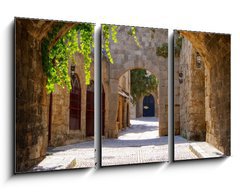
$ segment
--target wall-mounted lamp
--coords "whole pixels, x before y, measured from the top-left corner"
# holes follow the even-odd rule
[[[179,74],[179,82],[180,84],[183,83],[183,73],[181,71]]]
[[[197,51],[196,56],[196,64],[197,68],[201,68],[201,57],[199,53]]]
[[[71,66],[71,76],[73,77],[75,73],[75,67],[76,67],[73,63]]]

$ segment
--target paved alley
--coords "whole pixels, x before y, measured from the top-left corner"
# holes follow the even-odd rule
[[[102,142],[103,149],[102,150],[102,166],[120,165],[129,164],[147,163],[154,162],[163,162],[168,160],[168,137],[159,137],[158,128],[158,119],[154,117],[142,117],[137,119],[130,121],[131,127],[121,132],[118,139],[104,139]]]
[[[154,117],[142,117],[131,121],[131,127],[119,133],[118,139],[102,139],[102,166],[124,165],[129,164],[147,163],[156,162],[164,162],[168,161],[168,136],[160,137],[158,135],[158,119]],[[47,155],[44,160],[32,169],[34,171],[43,171],[78,168],[93,167],[95,166],[94,150],[94,141],[92,140],[75,144],[52,148],[49,148]],[[181,160],[202,158],[221,157],[223,154],[205,142],[190,142],[180,136],[175,136],[175,147],[174,152],[175,156],[175,160]]]

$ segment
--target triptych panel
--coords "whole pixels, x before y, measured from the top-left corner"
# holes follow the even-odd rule
[[[98,40],[101,44],[101,49],[95,51],[101,54],[100,63],[94,63],[94,50],[95,24],[91,23],[19,18],[15,18],[16,67],[16,96],[15,173],[73,169],[95,167],[96,163],[100,163],[102,167],[109,166],[167,162],[174,152],[174,161],[182,160],[223,157],[230,155],[230,35],[223,34],[174,30],[174,64],[169,63],[169,38],[167,29],[104,24],[101,25],[101,36]],[[101,103],[95,103],[95,88],[94,66],[101,64],[101,71],[96,71],[101,77]],[[169,79],[174,81],[174,110],[170,112],[168,91]],[[101,125],[94,127],[95,112],[97,107],[101,109]],[[94,142],[96,129],[100,129],[101,145],[95,147]],[[169,139],[169,130],[174,130],[174,148],[173,152]],[[95,151],[100,150],[101,154],[100,162],[96,162]],[[169,127],[169,115],[174,117],[174,127]],[[173,76],[169,75],[169,69],[173,69]]]

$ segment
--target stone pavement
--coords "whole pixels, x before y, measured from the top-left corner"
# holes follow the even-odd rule
[[[159,137],[158,119],[154,117],[142,117],[137,119],[130,121],[131,127],[121,132],[118,139],[103,139],[102,144],[103,148],[102,149],[102,166],[122,165],[127,164],[134,164],[156,162],[161,162],[168,161],[168,137]]]
[[[175,136],[174,139],[174,159],[175,161],[180,160],[186,160],[193,159],[197,159],[198,157],[191,152],[189,148],[190,144],[191,143],[187,141],[187,140],[180,136]]]
[[[58,147],[53,148],[49,148],[47,155],[43,161],[42,161],[36,166],[31,170],[34,171],[46,171],[55,170],[68,169],[79,168],[94,167],[95,162],[94,153],[94,142],[93,140],[91,141],[83,142],[75,144]]]
[[[163,162],[168,161],[168,137],[158,137],[158,119],[154,117],[143,117],[131,121],[131,127],[126,129],[120,133],[118,139],[102,139],[102,166],[124,165],[129,164],[133,164],[157,162]],[[94,153],[94,141],[92,140],[75,144],[52,148],[49,148],[47,155],[44,160],[34,167],[31,171],[44,171],[79,168],[94,167],[95,162]],[[219,157],[224,155],[219,151],[205,142],[190,142],[180,136],[175,136],[175,150],[174,152],[175,160],[180,160]]]
[[[184,160],[195,159],[210,158],[214,158],[223,157],[224,155],[224,154],[214,147],[208,143],[206,142],[188,141],[182,137],[180,136],[175,136],[174,141],[175,139],[174,161],[175,160]]]

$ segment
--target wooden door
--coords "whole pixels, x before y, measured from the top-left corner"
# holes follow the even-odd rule
[[[154,97],[151,95],[147,96],[145,96],[143,102],[143,116],[147,117],[151,117],[155,116],[155,110],[154,101]]]
[[[70,120],[69,127],[70,125],[70,130],[80,130],[81,120],[81,94],[80,83],[78,78],[77,75],[74,75],[72,78],[72,89],[70,95]]]

